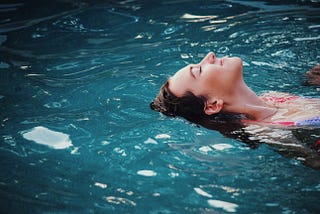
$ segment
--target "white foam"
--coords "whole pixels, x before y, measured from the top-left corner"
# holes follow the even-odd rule
[[[98,182],[94,182],[96,183],[94,185],[103,189],[107,188],[108,187],[107,184],[102,183]]]
[[[157,144],[159,143],[155,140],[151,138],[149,138],[145,141],[143,142],[146,144]]]
[[[236,208],[238,208],[238,205],[233,203],[217,200],[213,200],[211,199],[207,201],[209,205],[214,207],[217,208],[221,208],[227,212],[236,212]]]
[[[155,171],[151,170],[140,170],[136,173],[139,175],[150,177],[156,176],[157,174]]]
[[[64,149],[69,147],[72,146],[72,142],[69,137],[69,135],[60,132],[54,131],[42,126],[38,126],[28,131],[23,132],[22,135],[25,139],[32,141],[38,144],[45,145],[51,148],[56,149]]]
[[[200,188],[194,188],[194,189],[196,192],[198,194],[205,197],[212,198],[212,195],[206,192]]]
[[[199,151],[204,152],[202,153],[207,153],[213,150],[208,146],[203,146],[199,148]]]
[[[307,27],[310,29],[319,28],[320,28],[320,25],[311,25]]]
[[[294,38],[294,40],[299,42],[300,41],[306,41],[319,40],[320,38],[320,36],[315,36],[317,37],[310,37],[298,38]]]
[[[214,148],[214,149],[222,151],[223,150],[233,148],[233,146],[229,144],[221,143],[219,144],[215,144],[211,146]]]
[[[179,173],[176,173],[172,172],[168,174],[170,177],[175,178],[173,177],[178,177],[179,175]]]
[[[103,145],[109,145],[111,143],[108,141],[104,140],[100,143]]]
[[[154,137],[157,139],[167,139],[171,137],[170,135],[166,134],[159,134]]]

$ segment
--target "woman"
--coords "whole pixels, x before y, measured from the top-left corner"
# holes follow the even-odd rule
[[[266,125],[289,126],[299,126],[301,125],[320,126],[320,103],[319,99],[309,99],[283,93],[273,92],[268,93],[261,96],[256,95],[246,84],[243,79],[242,60],[238,57],[229,57],[217,58],[214,53],[210,52],[199,64],[191,64],[181,69],[170,78],[166,82],[161,88],[159,94],[151,104],[151,109],[161,112],[166,115],[173,116],[180,116],[185,118],[192,122],[201,123],[209,118],[215,118],[220,121],[236,121],[244,125],[248,124],[257,123]]]
[[[189,65],[181,69],[165,82],[157,96],[151,104],[151,108],[164,114],[170,116],[181,116],[192,122],[199,124],[207,128],[219,131],[225,136],[239,140],[248,144],[251,148],[255,148],[261,143],[265,143],[271,146],[284,156],[299,159],[302,163],[315,169],[320,169],[320,141],[319,137],[320,125],[320,100],[295,96],[289,94],[276,92],[271,92],[258,96],[247,86],[243,79],[242,70],[242,60],[237,57],[229,57],[217,58],[214,53],[210,52],[200,63]],[[318,77],[319,65],[307,73],[309,84],[317,84],[316,78],[312,77]],[[309,127],[306,129],[301,127]]]

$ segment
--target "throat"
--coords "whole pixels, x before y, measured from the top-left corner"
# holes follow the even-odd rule
[[[274,107],[262,106],[248,106],[248,108],[250,112],[248,112],[245,114],[249,117],[248,118],[258,121],[262,121],[266,122],[271,120],[272,116],[274,116],[278,111],[278,109]]]
[[[238,88],[237,93],[235,93],[231,100],[233,102],[229,102],[229,104],[225,110],[230,111],[236,113],[240,113],[246,115],[247,118],[252,120],[261,121],[270,121],[272,117],[272,116],[276,114],[278,110],[275,106],[271,106],[266,103],[248,87],[245,84],[241,86],[243,87]]]

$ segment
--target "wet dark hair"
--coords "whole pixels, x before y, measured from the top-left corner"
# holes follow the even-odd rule
[[[169,89],[169,83],[170,82],[166,81],[161,88],[156,98],[150,104],[151,109],[162,113],[168,116],[174,116],[172,117],[180,116],[185,118],[190,121],[194,122],[198,120],[207,116],[204,112],[205,103],[206,99],[204,96],[196,96],[191,92],[186,92],[183,96],[179,97],[175,96]]]
[[[195,96],[192,92],[188,91],[182,96],[178,97],[171,92],[169,88],[169,81],[166,81],[162,86],[156,98],[150,104],[151,109],[162,113],[168,116],[176,117],[179,116],[184,118],[191,122],[201,125],[210,129],[216,129],[216,126],[220,126],[227,123],[231,125],[230,123],[235,124],[239,124],[241,119],[244,115],[230,113],[226,112],[219,113],[212,115],[208,115],[204,113],[205,103],[207,99],[205,96]]]

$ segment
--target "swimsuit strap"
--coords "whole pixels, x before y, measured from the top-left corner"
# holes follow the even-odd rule
[[[318,116],[308,119],[297,121],[283,121],[265,122],[261,122],[263,123],[276,125],[293,126],[319,126],[320,128],[320,116]],[[260,121],[250,120],[242,120],[242,122],[258,122]]]
[[[300,97],[298,96],[284,96],[280,97],[274,96],[269,96],[267,97],[266,97],[261,98],[265,101],[270,101],[280,103],[284,103],[288,101],[292,101],[297,99]]]
[[[309,119],[298,121],[296,123],[296,125],[302,125],[300,126],[307,125],[320,126],[320,116],[317,116]]]

